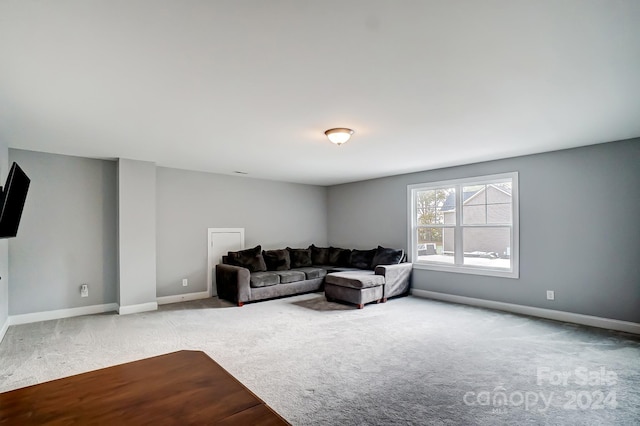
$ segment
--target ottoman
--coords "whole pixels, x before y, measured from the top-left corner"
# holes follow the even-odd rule
[[[347,272],[338,272],[327,274],[324,287],[325,295],[328,301],[342,301],[356,304],[360,310],[365,304],[375,301],[379,304],[383,299],[383,286],[385,283],[385,278],[381,275],[377,275],[372,271],[351,271]]]

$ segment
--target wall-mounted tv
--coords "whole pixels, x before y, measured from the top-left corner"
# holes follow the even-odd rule
[[[0,238],[10,238],[16,236],[28,190],[31,181],[21,168],[14,162],[9,172],[4,189],[0,188]]]

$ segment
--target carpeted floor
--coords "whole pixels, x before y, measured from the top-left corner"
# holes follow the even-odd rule
[[[321,292],[247,305],[241,308],[213,299],[162,306],[157,312],[120,316],[113,314],[80,317],[10,327],[0,346],[0,392],[62,377],[182,349],[203,350],[294,425],[407,425],[412,424],[463,425],[481,424],[640,425],[640,336],[632,335],[412,297],[401,298],[360,310],[351,306],[327,302]]]

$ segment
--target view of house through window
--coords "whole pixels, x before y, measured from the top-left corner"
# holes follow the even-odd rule
[[[452,181],[428,183],[409,186],[409,207],[411,214],[411,234],[412,260],[416,266],[431,269],[514,277],[518,275],[517,190],[517,172]]]

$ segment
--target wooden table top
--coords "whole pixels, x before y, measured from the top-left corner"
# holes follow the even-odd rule
[[[204,353],[200,351],[180,351],[56,380],[0,394],[0,424],[22,425],[39,424],[115,424],[160,424],[164,425],[203,424],[232,425],[285,425],[289,424],[230,374]]]

